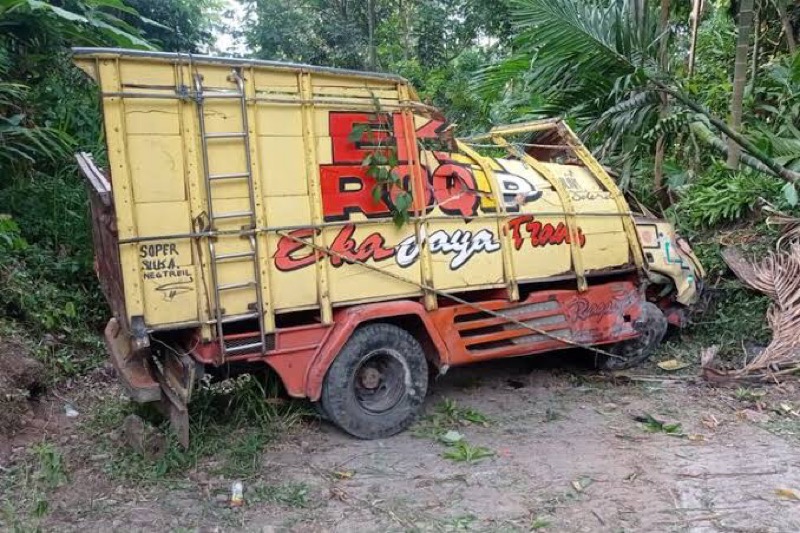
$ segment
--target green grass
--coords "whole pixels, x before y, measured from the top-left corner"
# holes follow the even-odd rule
[[[14,532],[40,531],[40,522],[50,511],[49,496],[54,490],[68,482],[67,466],[63,454],[52,442],[42,441],[30,447],[26,455],[17,463],[7,467],[0,478],[0,524]]]
[[[528,528],[532,531],[538,531],[543,530],[551,526],[551,521],[544,517],[537,516],[532,519]]]
[[[441,457],[457,462],[473,463],[494,455],[493,451],[485,447],[471,445],[457,429],[472,426],[487,426],[491,423],[489,417],[479,411],[469,407],[462,407],[455,400],[445,399],[436,406],[433,412],[425,417],[412,428],[412,435],[421,438],[431,439],[447,447]]]
[[[419,437],[437,440],[448,431],[461,427],[476,425],[484,427],[490,425],[490,419],[484,414],[472,408],[460,406],[455,400],[445,399],[436,406],[433,412],[420,420],[412,429],[412,435]]]
[[[488,448],[481,446],[474,446],[463,440],[460,440],[452,445],[449,449],[442,453],[442,457],[457,462],[473,463],[494,456],[494,452]]]
[[[231,478],[248,479],[258,474],[263,448],[281,434],[297,424],[307,413],[294,402],[266,401],[276,391],[267,387],[254,377],[246,375],[237,379],[200,387],[190,405],[190,447],[184,451],[170,431],[168,422],[151,410],[128,402],[108,402],[98,410],[86,425],[86,430],[96,434],[102,448],[113,456],[107,471],[113,477],[130,481],[153,481],[177,479],[185,472],[197,466],[205,458],[214,458],[210,473]],[[125,417],[133,412],[151,422],[167,435],[167,447],[163,457],[150,461],[136,453],[125,444],[108,436],[110,431],[120,428]]]
[[[312,504],[310,497],[310,487],[304,483],[288,483],[276,485],[270,485],[262,483],[257,483],[251,488],[247,488],[245,494],[245,499],[249,504],[263,503],[272,503],[297,508],[309,508]]]

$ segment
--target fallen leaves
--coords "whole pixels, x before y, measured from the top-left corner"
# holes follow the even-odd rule
[[[775,494],[780,498],[789,500],[800,501],[800,491],[790,488],[779,488],[775,490]]]
[[[660,432],[671,435],[683,436],[681,423],[667,423],[658,419],[647,413],[643,415],[637,415],[632,418],[636,421],[643,425],[644,429],[649,432],[655,433]]]
[[[576,492],[581,493],[589,486],[595,481],[592,478],[584,476],[571,482],[571,486]]]
[[[665,371],[672,372],[680,370],[689,367],[691,364],[687,362],[683,362],[677,359],[670,359],[657,363],[657,365],[660,369]]]

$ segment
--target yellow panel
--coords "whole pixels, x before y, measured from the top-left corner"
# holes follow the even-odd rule
[[[270,272],[271,278],[271,291],[273,298],[273,306],[276,312],[290,311],[296,308],[318,308],[317,292],[314,268],[310,267],[290,272],[283,272],[275,269],[273,264],[273,268]],[[270,237],[270,249],[275,250],[279,239]]]
[[[409,225],[398,230],[393,224],[361,224],[352,231],[349,227],[325,228],[325,242],[335,250],[347,249],[358,258],[379,247],[376,243],[383,242],[380,260],[364,257],[366,264],[411,280],[416,284],[420,283],[419,256],[415,254],[416,244],[413,227]],[[395,297],[421,294],[420,289],[415,285],[403,282],[358,265],[342,263],[339,258],[326,259],[330,284],[331,299],[334,304],[378,297]]]
[[[141,272],[144,297],[145,320],[148,325],[154,325],[197,320],[198,307],[197,303],[198,293],[197,273],[195,268],[191,242],[188,238],[174,239],[166,238],[137,244],[137,249]],[[187,202],[173,202],[169,203],[141,203],[136,205],[136,212],[140,235],[154,236],[185,233],[189,231],[189,214]]]
[[[331,138],[329,137],[317,137],[317,151],[318,161],[320,165],[333,163],[333,152]]]
[[[396,90],[384,90],[372,88],[358,87],[328,87],[315,85],[313,95],[327,97],[356,98],[362,99],[368,102],[372,102],[375,98],[388,103],[398,104],[398,95]]]
[[[621,229],[612,233],[600,233],[588,235],[585,247],[583,248],[584,254],[584,265],[587,270],[603,269],[628,263],[629,256],[627,242],[627,237]]]
[[[215,196],[213,204],[215,215],[226,213],[239,212],[250,212],[250,201],[247,195],[234,198],[227,198]],[[219,219],[215,221],[215,225],[218,229],[228,231],[240,229],[247,222],[247,218],[227,218],[225,219]],[[214,184],[213,187],[216,187],[220,184]]]
[[[270,70],[257,69],[255,76],[255,82],[256,90],[260,91],[272,87],[278,87],[283,90],[292,89],[299,94],[297,78],[297,74],[294,72],[268,71]]]
[[[212,174],[242,172],[247,170],[244,145],[241,139],[211,139],[208,143],[209,171]]]
[[[272,105],[265,103],[259,103],[257,108],[258,136],[291,136],[302,137],[302,120],[296,106],[280,105]]]
[[[236,83],[230,77],[234,67],[222,65],[204,65],[198,67],[203,77],[203,86],[207,89],[223,89],[236,90]]]
[[[225,314],[242,314],[252,311],[251,305],[256,303],[256,294],[251,286],[238,289],[220,291],[220,301]],[[252,261],[227,261],[219,263],[217,267],[217,279],[219,284],[223,285],[254,280],[255,276]],[[242,240],[237,237],[221,237],[216,244],[222,246],[225,241],[235,241]]]
[[[496,221],[489,218],[465,223],[463,219],[454,218],[452,222],[436,220],[429,223],[428,247],[431,253],[434,287],[441,290],[463,287],[468,284],[477,285],[488,285],[503,284],[504,281],[500,239],[498,235]]]
[[[565,242],[558,244],[546,244],[541,240],[548,235],[552,235],[553,229],[564,223],[563,217],[533,215],[533,219],[530,224],[521,225],[518,231],[511,230],[512,255],[516,274],[520,280],[535,279],[562,274],[571,270],[570,246]],[[542,231],[546,227],[551,229]]]
[[[603,191],[601,184],[596,180],[586,168],[573,165],[544,164],[557,177],[564,183],[565,187],[568,191]]]
[[[302,137],[258,137],[258,146],[260,157],[261,173],[263,181],[263,191],[265,196],[291,196],[308,194],[307,180],[305,174],[305,163],[303,157],[303,150],[304,146]]]
[[[479,286],[504,286],[512,274],[525,281],[572,271],[569,243],[552,236],[565,222],[561,200],[541,171],[550,176],[577,212],[576,222],[586,240],[581,253],[587,270],[614,267],[628,262],[628,248],[622,221],[619,216],[590,216],[587,212],[617,213],[620,207],[592,173],[579,166],[548,164],[537,171],[517,160],[482,161],[500,183],[494,183],[473,158],[452,153],[452,158],[469,167],[482,196],[474,214],[482,218],[469,222],[459,217],[429,220],[426,229],[433,283],[439,289],[458,291]],[[333,164],[329,123],[329,111],[370,113],[373,94],[394,105],[406,90],[396,82],[253,66],[241,69],[247,83],[249,128],[259,227],[302,226],[321,221],[318,193],[319,165]],[[123,238],[191,232],[193,218],[207,211],[196,105],[193,101],[104,97],[104,109],[120,234]],[[321,317],[329,319],[328,297],[336,305],[395,297],[419,297],[420,289],[352,264],[331,265],[331,257],[291,270],[292,261],[313,256],[312,250],[270,233],[261,237],[262,288],[269,307],[280,312],[321,307]],[[165,238],[152,243],[161,247],[141,250],[139,244],[121,246],[129,314],[145,314],[149,325],[195,320],[206,308],[203,284],[210,284],[210,272],[199,264],[202,256],[192,254],[192,241]],[[344,239],[341,225],[327,226],[314,237],[317,244],[366,257],[368,263],[419,283],[422,270],[412,224],[398,230],[391,224],[365,223]],[[192,84],[190,66],[176,66],[166,61],[125,58],[101,61],[100,78],[103,91],[158,91],[172,96],[176,83]],[[246,172],[245,143],[238,139],[208,140],[211,175]],[[215,213],[251,210],[246,179],[215,180],[210,186]],[[206,124],[208,133],[238,132],[243,129],[240,100],[206,99]],[[229,66],[193,63],[207,90],[237,91]],[[497,199],[509,206],[504,222],[528,217],[519,230],[524,236],[509,235],[510,251],[499,249],[505,238],[498,233]],[[256,296],[252,289],[224,292],[220,303],[228,314],[245,312]],[[254,279],[252,262],[220,263],[219,284]],[[249,250],[247,238],[219,235],[214,243],[219,254]],[[518,207],[510,203],[524,180],[542,195]],[[247,218],[216,221],[217,230],[240,231]],[[421,160],[430,172],[441,164],[427,152]],[[535,242],[531,231],[549,232],[553,242]],[[300,107],[301,81],[303,99],[315,94],[317,103]],[[292,253],[288,261],[279,261],[278,249]],[[263,99],[281,98],[290,103],[276,105]],[[350,108],[330,100],[351,102]],[[444,216],[437,207],[430,216]],[[428,121],[417,118],[418,128]],[[205,243],[201,252],[207,262]],[[377,262],[373,253],[383,252]]]
[[[139,235],[134,204],[127,149],[127,143],[125,123],[125,102],[116,96],[103,99],[103,113],[110,172],[113,176],[113,196],[116,215],[116,223],[120,239],[133,238]],[[144,315],[143,290],[141,284],[141,273],[136,244],[120,245],[120,255],[121,269],[124,285],[125,304],[128,317]],[[102,91],[117,92],[121,90],[119,74],[119,61],[105,59],[98,62],[98,72]]]
[[[314,112],[314,123],[315,135],[318,137],[330,137],[329,110],[324,110],[317,108]]]
[[[240,178],[227,180],[216,180],[211,182],[211,193],[214,199],[214,211],[218,212],[233,211],[242,211],[245,204],[243,200],[249,200],[247,180]],[[240,200],[233,203],[239,208],[233,209],[221,209],[223,199],[235,199]]]
[[[271,226],[281,226],[279,227],[306,225],[310,224],[311,216],[309,206],[309,201],[307,196],[287,196],[273,202],[266,202],[266,217],[270,222]]]
[[[207,99],[205,105],[205,119],[206,131],[210,133],[242,132],[242,128],[241,105],[239,99]],[[241,145],[243,139],[231,139],[230,141]],[[211,141],[214,142],[222,142],[220,141]]]
[[[179,134],[178,102],[174,100],[137,98],[126,100],[125,107],[126,130],[128,134]]]
[[[275,257],[280,237],[271,232],[268,239],[268,252],[263,260],[268,261],[270,270],[271,293],[273,298],[273,306],[276,311],[285,311],[295,307],[314,307],[318,306],[315,272],[314,267],[308,267],[292,271],[282,271],[277,268]],[[310,224],[311,216],[309,208],[309,201],[307,196],[296,196],[292,197],[282,197],[276,201],[266,202],[266,218],[274,226],[300,226]],[[296,252],[301,256],[312,252],[311,248]]]
[[[152,61],[143,60],[127,59],[120,62],[120,71],[123,84],[128,85],[146,85],[175,86],[175,81],[174,70],[171,64],[167,63],[155,63]]]
[[[134,194],[134,198],[137,203],[182,201],[186,199],[185,181],[181,136],[140,136],[129,136],[128,145],[132,181]]]

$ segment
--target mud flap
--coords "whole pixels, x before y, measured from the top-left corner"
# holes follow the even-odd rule
[[[131,337],[120,325],[116,318],[111,318],[105,329],[105,341],[110,359],[117,372],[118,378],[126,392],[132,399],[138,403],[158,402],[163,398],[159,385],[152,377],[147,361],[148,357],[139,352],[133,352]]]
[[[188,448],[189,442],[189,419],[188,406],[198,374],[198,365],[188,354],[179,354],[172,352],[167,352],[163,358],[156,359],[154,364],[156,377],[163,394],[160,405],[161,412],[169,418],[171,428],[180,443],[184,448]]]

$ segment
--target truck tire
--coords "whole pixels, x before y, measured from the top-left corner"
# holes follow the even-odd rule
[[[662,312],[655,304],[646,301],[642,305],[642,316],[633,327],[639,332],[639,337],[613,345],[609,351],[619,357],[615,357],[600,355],[598,365],[601,369],[611,371],[622,370],[634,367],[642,363],[649,358],[664,338],[668,327],[667,319]]]
[[[329,368],[324,381],[321,398],[322,408],[333,423],[351,435],[363,439],[385,438],[398,433],[409,427],[419,412],[427,391],[428,377],[428,365],[422,348],[416,339],[404,329],[390,324],[376,323],[358,328],[344,346]]]

